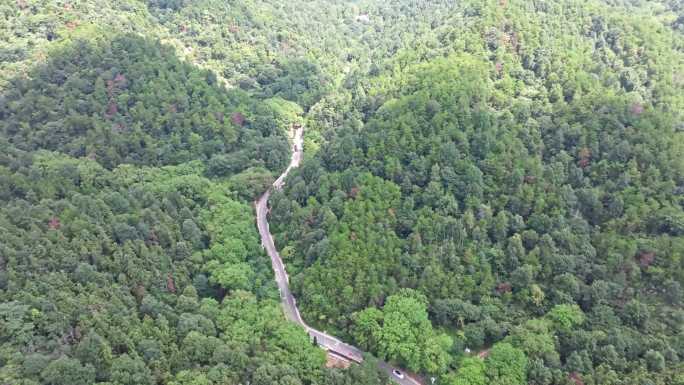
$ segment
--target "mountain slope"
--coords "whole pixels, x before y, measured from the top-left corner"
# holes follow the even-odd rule
[[[351,86],[352,103],[340,105],[350,112],[321,134],[321,151],[292,176],[283,195],[274,197],[274,218],[281,218],[279,244],[292,255],[291,267],[294,292],[301,300],[304,317],[348,334],[382,356],[413,367],[423,359],[386,348],[402,341],[388,339],[383,323],[368,317],[402,288],[412,288],[425,295],[432,324],[453,334],[452,365],[421,369],[430,374],[444,374],[457,367],[464,348],[477,349],[508,342],[527,356],[526,381],[533,383],[559,383],[573,377],[589,383],[608,383],[611,373],[668,384],[680,372],[683,268],[681,264],[684,172],[681,121],[682,37],[659,17],[647,16],[650,4],[628,10],[598,3],[562,2],[535,3],[511,1],[484,5],[468,4],[447,16],[457,27],[434,29],[436,48],[419,44],[383,62],[384,70]],[[498,365],[489,358],[483,375],[491,382],[499,381],[490,369]],[[458,381],[458,376],[444,375],[443,381]]]
[[[286,133],[294,121],[307,123],[306,160],[287,180],[285,192],[273,195],[270,223],[307,323],[341,336],[385,359],[448,384],[553,384],[680,383],[684,350],[682,335],[684,140],[682,133],[684,69],[681,6],[675,1],[393,1],[161,0],[89,1],[21,0],[0,5],[0,157],[0,380],[26,384],[137,383],[378,384],[386,381],[371,362],[345,371],[322,368],[323,354],[281,316],[269,263],[259,246],[249,205],[283,168],[288,157]]]

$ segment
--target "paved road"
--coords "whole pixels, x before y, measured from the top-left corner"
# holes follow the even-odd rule
[[[357,362],[363,361],[363,352],[354,346],[343,342],[332,336],[312,328],[305,323],[300,314],[296,304],[296,300],[289,288],[289,279],[281,258],[274,244],[267,219],[268,213],[268,202],[272,189],[269,189],[255,202],[258,228],[263,246],[270,257],[275,274],[275,278],[279,289],[285,315],[289,320],[302,326],[312,338],[316,337],[318,344],[324,349],[329,350]],[[282,188],[284,181],[290,170],[299,166],[302,158],[302,144],[303,126],[295,129],[293,144],[293,151],[290,164],[283,174],[274,182],[273,188],[278,189]],[[391,373],[395,369],[387,363],[381,361],[378,366],[387,373],[393,381],[401,385],[422,385],[420,382],[406,375],[402,380]]]

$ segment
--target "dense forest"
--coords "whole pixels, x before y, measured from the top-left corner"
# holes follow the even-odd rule
[[[174,47],[155,38],[125,31],[111,35],[101,23],[97,29],[69,27],[77,21],[67,20],[65,36],[58,39],[60,8],[100,19],[113,9],[95,9],[87,4],[72,10],[68,4],[37,5],[18,2],[4,9],[15,37],[4,31],[14,59],[46,50],[45,60],[32,64],[3,59],[4,75],[15,70],[0,94],[0,196],[0,268],[0,382],[14,384],[244,384],[380,384],[383,379],[371,359],[346,371],[324,368],[325,353],[313,345],[303,330],[285,321],[281,311],[269,261],[260,246],[250,201],[269,185],[289,160],[288,128],[302,117],[302,107],[273,93],[268,96],[224,84],[213,70],[194,65],[178,56]],[[37,24],[51,26],[44,30],[36,29]]]
[[[628,8],[597,3],[504,1],[489,5],[455,4],[443,25],[444,15],[434,14],[430,32],[414,46],[403,48],[359,74],[345,80],[350,100],[324,100],[308,117],[323,129],[310,139],[311,147],[320,148],[289,180],[284,193],[274,197],[272,214],[281,247],[289,258],[293,288],[306,318],[349,338],[382,358],[398,362],[413,370],[439,376],[447,384],[565,384],[668,384],[684,382],[682,284],[684,280],[684,140],[682,108],[683,38],[671,17],[644,17],[658,7],[646,3]],[[485,360],[469,357],[465,350],[490,352]]]
[[[0,293],[0,383],[29,385],[132,384],[208,385],[215,384],[386,384],[373,355],[446,385],[559,385],[684,384],[684,21],[684,7],[676,0],[549,0],[545,1],[313,0],[103,0],[99,1],[14,0],[0,3]],[[269,260],[260,245],[251,203],[288,164],[288,132],[293,124],[306,124],[305,161],[271,199],[270,223],[304,318],[313,326],[333,333],[369,352],[364,363],[344,370],[325,367],[325,353],[283,316]]]

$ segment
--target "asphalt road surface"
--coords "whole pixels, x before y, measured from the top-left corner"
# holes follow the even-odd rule
[[[257,218],[257,224],[262,243],[271,260],[285,315],[289,320],[302,326],[313,339],[315,337],[319,346],[357,362],[363,361],[363,352],[354,346],[343,342],[332,336],[308,326],[302,319],[296,304],[296,300],[289,289],[289,279],[281,258],[275,247],[267,219],[268,213],[268,202],[272,189],[268,189],[255,203]],[[273,183],[273,189],[281,189],[290,170],[299,166],[302,158],[303,126],[295,129],[293,141],[293,149],[291,161],[284,173]],[[401,385],[423,385],[418,381],[405,374],[403,380],[392,373],[395,368],[380,360],[379,367],[387,373],[393,381]],[[402,373],[406,372],[398,368]]]

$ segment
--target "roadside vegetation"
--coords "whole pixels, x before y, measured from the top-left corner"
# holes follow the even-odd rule
[[[97,1],[18,0],[0,3],[0,182],[0,382],[25,385],[134,384],[210,385],[215,384],[385,384],[370,354],[447,385],[684,384],[684,125],[684,21],[678,1],[443,1],[107,0]],[[325,354],[283,317],[269,259],[260,246],[251,203],[284,169],[289,158],[288,131],[294,123],[306,125],[305,160],[271,201],[270,227],[286,264],[295,296],[306,321],[370,352],[364,364],[345,370],[324,368]]]

